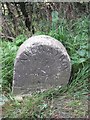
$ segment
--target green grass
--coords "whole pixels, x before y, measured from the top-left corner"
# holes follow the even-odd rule
[[[88,32],[89,18],[87,17],[83,17],[75,20],[71,20],[70,23],[63,19],[64,20],[61,19],[59,23],[59,27],[56,29],[52,28],[48,33],[39,31],[35,34],[44,34],[49,35],[61,41],[66,48],[71,59],[72,65],[72,72],[73,70],[71,77],[71,84],[66,86],[62,88],[59,88],[51,89],[43,93],[35,93],[31,96],[33,97],[27,97],[22,100],[22,102],[15,100],[11,94],[11,88],[13,76],[13,71],[14,61],[17,51],[19,47],[27,38],[25,35],[22,35],[18,36],[14,42],[9,42],[2,40],[0,41],[1,51],[0,63],[2,66],[1,75],[2,73],[2,87],[3,93],[8,93],[8,96],[11,102],[7,104],[6,105],[4,109],[4,116],[13,118],[22,116],[23,118],[32,116],[34,118],[38,118],[36,117],[42,118],[47,116],[50,117],[53,112],[51,105],[51,103],[55,98],[64,97],[62,96],[67,96],[70,98],[66,98],[63,100],[67,99],[71,99],[74,95],[75,100],[76,100],[78,99],[80,104],[83,106],[83,104],[81,100],[88,94],[89,94],[88,85],[89,87],[88,77],[89,79],[90,66],[88,63],[89,59],[88,52]],[[76,103],[72,102],[72,104],[67,105],[71,107],[74,109],[75,104],[76,104],[77,107],[77,101],[74,102]],[[82,111],[76,116],[81,117],[84,113],[84,111]],[[77,114],[79,108],[77,108],[75,112],[75,116]],[[18,109],[18,113],[17,111]]]
[[[13,72],[14,62],[18,48],[27,38],[26,39],[25,35],[21,35],[17,37],[14,41],[15,42],[11,42],[3,40],[0,41],[1,51],[1,56],[2,56],[0,60],[0,63],[2,67],[2,72],[1,70],[2,76],[2,90],[6,92],[9,92],[11,88],[13,77]]]
[[[5,102],[7,103],[3,106],[3,111],[4,115],[2,116],[9,118],[24,118],[22,119],[29,118],[37,119],[40,118],[50,118],[55,116],[55,108],[57,104],[57,108],[61,111],[59,112],[64,112],[66,114],[68,110],[71,113],[73,118],[76,117],[86,117],[87,115],[88,110],[88,106],[87,97],[83,95],[83,96],[81,95],[75,96],[73,92],[72,96],[67,90],[60,88],[62,89],[52,89],[42,93],[35,94],[35,93],[30,97],[31,96],[27,97],[27,96],[22,98],[21,100],[17,99],[14,97],[10,95],[9,102]],[[60,107],[62,106],[62,109],[58,108]],[[60,102],[61,104],[61,105],[59,104]],[[66,116],[65,114],[64,118]],[[53,104],[56,103],[55,105]],[[71,117],[70,115],[69,117]]]

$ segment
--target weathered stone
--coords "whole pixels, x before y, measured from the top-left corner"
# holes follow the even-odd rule
[[[65,85],[67,84],[70,77],[71,67],[70,59],[64,46],[57,40],[49,36],[43,35],[37,35],[39,36],[34,36],[25,41],[20,47],[17,53],[16,59],[15,60],[14,69],[13,86],[13,92],[16,94],[27,94],[34,91],[39,91],[51,88],[52,87],[60,86]]]

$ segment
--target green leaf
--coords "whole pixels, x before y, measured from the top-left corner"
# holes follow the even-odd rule
[[[78,63],[82,63],[86,61],[86,58],[80,58],[78,61]]]
[[[82,45],[81,48],[86,49],[88,49],[88,45]]]
[[[78,50],[78,54],[83,57],[84,55],[85,57],[86,51],[86,50]]]
[[[90,58],[90,50],[87,54],[88,58]]]
[[[59,18],[58,15],[58,12],[56,11],[52,11],[52,21],[56,21],[56,23]]]

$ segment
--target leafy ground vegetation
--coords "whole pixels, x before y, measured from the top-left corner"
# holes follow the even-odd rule
[[[39,31],[34,34],[44,34],[49,35],[55,38],[61,42],[63,43],[63,44],[66,48],[71,59],[72,65],[72,71],[71,75],[70,82],[67,86],[60,88],[51,89],[47,91],[39,93],[33,93],[32,96],[27,96],[15,98],[12,93],[11,90],[13,75],[13,71],[14,61],[16,54],[17,51],[19,47],[27,38],[24,34],[19,35],[13,42],[5,41],[2,38],[0,41],[1,50],[0,54],[1,54],[0,58],[0,62],[2,69],[1,68],[2,79],[1,77],[2,83],[2,94],[3,94],[7,97],[9,101],[4,104],[3,107],[3,117],[12,118],[23,118],[21,119],[30,118],[36,119],[39,118],[87,118],[88,116],[88,107],[89,83],[88,81],[90,69],[89,63],[88,44],[88,33],[89,17],[84,17],[86,16],[72,20],[70,22],[65,19],[60,19],[59,26],[60,27],[55,28],[54,24],[52,28],[47,34],[47,32],[43,32]]]

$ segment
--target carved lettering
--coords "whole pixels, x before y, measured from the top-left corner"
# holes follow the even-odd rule
[[[30,92],[35,91],[38,89],[40,90],[41,88],[44,89],[48,89],[53,86],[58,85],[58,86],[65,85],[67,84],[70,76],[70,71],[71,69],[69,57],[67,53],[67,52],[64,47],[60,42],[53,38],[49,36],[41,35],[37,36],[33,36],[32,39],[28,39],[26,43],[22,43],[25,44],[20,47],[18,53],[16,57],[17,59],[15,60],[14,73],[15,73],[13,77],[14,82],[13,87],[13,92],[16,94],[26,94]],[[27,42],[29,45],[26,44]],[[23,90],[21,89],[22,87],[23,89]],[[18,87],[18,91],[17,89]]]

